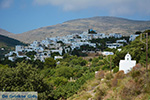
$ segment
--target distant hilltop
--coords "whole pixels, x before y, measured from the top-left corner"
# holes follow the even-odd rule
[[[99,33],[107,33],[105,34],[112,33],[120,33],[124,35],[129,35],[134,33],[137,31],[143,31],[149,29],[150,29],[150,21],[145,21],[131,20],[123,18],[114,17],[110,17],[107,16],[103,17],[95,17],[89,18],[77,19],[64,22],[65,23],[49,26],[43,27],[33,30],[19,34],[13,35],[9,35],[9,36],[19,40],[23,42],[30,43],[34,41],[34,40],[38,40],[39,41],[44,39],[47,37],[64,36],[70,34],[78,33],[82,33],[83,31],[87,31],[88,29],[92,29]]]

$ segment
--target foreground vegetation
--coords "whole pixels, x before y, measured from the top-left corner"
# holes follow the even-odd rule
[[[16,62],[11,62],[11,64],[6,64],[5,66],[4,62],[0,62],[4,64],[2,65],[1,63],[0,68],[0,91],[38,91],[39,97],[39,99],[44,99],[57,100],[62,98],[65,99],[75,94],[86,81],[91,79],[94,78],[94,72],[100,68],[98,67],[89,67],[87,66],[88,62],[80,57],[75,56],[71,56],[66,54],[65,56],[64,54],[64,59],[62,60],[55,60],[52,58],[47,58],[44,63],[39,61],[33,61],[21,59]],[[60,61],[59,65],[58,63]]]
[[[147,77],[147,73],[145,73],[145,68],[139,65],[137,65],[131,72],[125,75],[123,71],[120,71],[116,73],[111,73],[108,71],[103,71],[101,70],[98,77],[92,80],[88,81],[84,84],[79,92],[73,96],[68,99],[69,100],[149,100],[150,98],[150,70]]]

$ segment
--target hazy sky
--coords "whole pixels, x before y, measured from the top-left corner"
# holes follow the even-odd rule
[[[0,28],[1,28],[13,33],[21,33],[38,28],[46,26],[58,24],[63,22],[66,21],[79,18],[85,18],[97,16],[113,16],[120,17],[137,20],[150,20],[150,7],[149,9],[150,0],[0,0]]]

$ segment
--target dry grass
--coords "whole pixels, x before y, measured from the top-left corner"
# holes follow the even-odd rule
[[[87,83],[83,86],[87,88],[84,90],[82,90],[77,94],[73,96],[73,99],[68,99],[71,100],[89,100],[87,99],[91,98],[91,100],[150,100],[150,78],[147,78],[146,77],[145,68],[140,68],[142,69],[137,68],[139,69],[133,69],[130,73],[126,74],[125,74],[121,71],[115,74],[114,73],[112,78],[109,72],[105,72],[105,77],[101,80],[99,80],[96,78],[87,82]],[[150,71],[149,73],[149,77],[150,77]]]

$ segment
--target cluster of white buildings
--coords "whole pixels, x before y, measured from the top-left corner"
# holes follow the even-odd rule
[[[70,52],[76,48],[80,48],[80,46],[84,45],[88,45],[94,47],[94,48],[96,47],[96,43],[93,43],[89,42],[89,40],[101,38],[101,39],[106,38],[113,37],[118,38],[118,39],[122,37],[122,35],[118,33],[111,33],[107,35],[108,34],[101,33],[93,34],[89,34],[88,31],[87,32],[83,32],[82,34],[77,33],[69,35],[62,37],[58,37],[46,38],[45,40],[39,41],[35,41],[29,45],[27,46],[16,45],[15,51],[11,51],[7,54],[4,56],[8,57],[9,60],[13,61],[17,58],[21,58],[26,57],[26,59],[31,59],[25,55],[26,52],[35,51],[36,53],[36,55],[34,55],[34,60],[38,59],[44,62],[45,60],[45,58],[51,57],[51,54],[56,52],[60,54],[61,56],[64,53]],[[128,42],[125,40],[117,40],[116,43],[106,43],[106,46],[110,48],[116,48],[124,45],[118,42]],[[130,40],[132,41],[134,37],[132,36]],[[97,45],[101,45],[100,43]],[[60,58],[59,56],[58,58]]]

